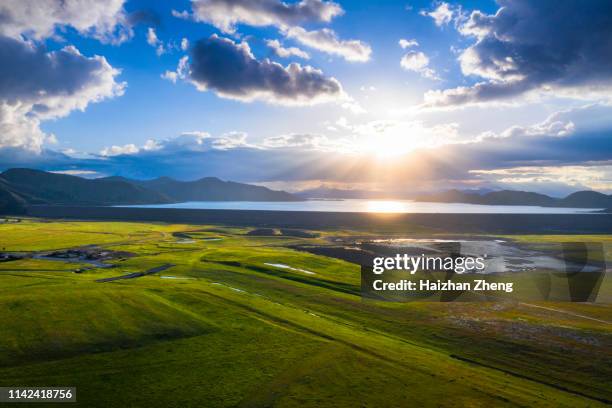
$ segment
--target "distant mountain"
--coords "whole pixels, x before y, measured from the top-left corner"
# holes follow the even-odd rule
[[[193,181],[179,181],[166,177],[162,177],[152,180],[142,181],[130,180],[130,182],[171,198],[172,200],[180,202],[189,201],[301,201],[299,197],[283,191],[277,191],[269,189],[265,187],[246,184],[229,181],[223,181],[214,177],[207,177]]]
[[[597,208],[605,208],[612,207],[612,195],[608,195],[593,191],[580,191],[571,194],[561,200],[562,206],[565,207],[573,207],[580,208],[584,207]]]
[[[0,174],[0,213],[24,214],[26,206],[38,204],[63,205],[90,205],[94,206],[117,205],[159,204],[188,201],[295,201],[301,199],[283,191],[274,191],[263,187],[224,181],[214,178],[206,178],[189,182],[181,182],[166,177],[147,181],[133,180],[121,177],[111,177],[95,179],[85,179],[80,177],[28,169],[10,169]]]
[[[451,190],[443,192],[417,195],[416,201],[429,202],[468,203],[472,204],[493,205],[518,205],[552,207],[595,208],[605,208],[612,207],[612,195],[607,195],[602,193],[591,191],[582,191],[571,194],[564,198],[555,198],[542,194],[530,192],[509,190],[495,191],[482,194],[457,190]]]
[[[89,179],[68,175],[51,173],[32,169],[10,169],[0,174],[0,180],[8,191],[19,197],[25,202],[29,204],[90,205],[105,205],[163,203],[171,202],[171,199],[161,194],[122,180]]]

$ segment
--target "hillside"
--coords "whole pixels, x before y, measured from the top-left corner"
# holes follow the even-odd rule
[[[110,205],[129,204],[162,203],[171,202],[169,198],[158,193],[121,180],[89,179],[68,175],[51,173],[29,169],[10,169],[0,174],[0,178],[7,190],[29,204],[53,204],[64,205],[68,204],[89,205]]]
[[[606,296],[596,303],[564,302],[540,302],[536,305],[507,300],[495,303],[418,301],[398,302],[362,300],[359,265],[338,259],[338,250],[372,235],[373,229],[311,231],[338,238],[334,242],[294,236],[288,240],[245,234],[248,230],[219,224],[212,228],[201,225],[152,223],[32,220],[0,224],[1,248],[30,257],[0,263],[0,314],[3,318],[0,334],[0,382],[2,386],[68,384],[77,388],[78,402],[65,407],[278,407],[329,408],[338,407],[609,407],[611,399],[612,355],[609,351],[612,280],[602,278],[600,292]],[[530,237],[515,236],[498,247],[543,254],[542,244],[560,246],[560,242],[612,242],[611,236],[541,236],[535,244]],[[84,247],[116,256],[129,252],[125,259],[35,259],[37,253],[83,251]],[[512,273],[516,287],[537,289],[532,270]],[[171,263],[172,267],[156,275],[136,275]],[[435,239],[457,239],[436,230]],[[413,236],[425,246],[423,229]],[[93,262],[113,264],[113,268],[99,268]],[[322,251],[320,255],[295,248]]]
[[[246,184],[229,181],[223,181],[214,177],[207,177],[193,181],[178,181],[168,177],[161,177],[156,179],[143,181],[129,180],[130,182],[171,198],[173,200],[178,202],[191,201],[299,201],[299,198],[287,192],[271,190],[265,187]]]
[[[25,200],[11,191],[1,179],[0,181],[0,213],[15,214],[21,214],[25,213],[25,209],[26,205]]]
[[[612,196],[597,192],[591,191],[582,191],[573,193],[564,198],[556,198],[537,193],[521,191],[506,190],[490,192],[483,194],[468,192],[457,190],[449,190],[449,191],[419,195],[415,200],[425,202],[469,203],[470,204],[493,205],[514,205],[575,208],[605,208],[612,207]]]
[[[183,182],[164,177],[147,181],[133,180],[121,177],[110,177],[95,179],[87,179],[75,176],[28,169],[9,169],[0,174],[0,213],[17,214],[25,212],[25,206],[38,204],[57,205],[82,205],[91,206],[159,204],[188,201],[295,201],[300,199],[284,191],[274,191],[264,187],[220,180],[210,177],[188,182]]]

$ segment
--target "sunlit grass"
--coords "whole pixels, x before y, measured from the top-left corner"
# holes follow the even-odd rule
[[[72,272],[78,264],[55,261],[29,259],[0,263],[0,313],[3,317],[3,328],[0,332],[0,385],[39,385],[62,384],[78,386],[78,400],[84,406],[403,406],[406,401],[419,406],[443,405],[446,400],[455,405],[494,406],[505,404],[559,406],[597,406],[598,401],[563,389],[602,399],[611,398],[606,382],[611,374],[612,358],[605,347],[612,332],[609,322],[612,311],[610,305],[556,304],[522,305],[518,304],[410,303],[364,302],[359,295],[359,267],[339,260],[300,252],[285,246],[298,243],[324,245],[328,236],[372,233],[367,231],[322,231],[323,238],[265,237],[244,235],[250,229],[220,227],[137,223],[39,222],[32,220],[19,225],[0,225],[1,240],[14,251],[35,251],[91,244],[135,254],[110,269],[91,269],[79,274]],[[142,270],[168,263],[175,265],[161,274],[191,279],[162,279],[157,275],[99,284],[94,280]],[[278,263],[314,272],[314,276],[265,264]],[[556,242],[577,237],[541,237]],[[187,236],[193,243],[178,243]]]

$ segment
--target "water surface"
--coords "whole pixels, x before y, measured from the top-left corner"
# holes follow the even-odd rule
[[[205,209],[242,210],[300,211],[337,212],[395,213],[478,213],[501,214],[574,214],[587,213],[600,209],[564,208],[529,206],[484,205],[457,203],[442,203],[418,202],[407,200],[383,200],[347,199],[345,200],[312,200],[292,202],[261,202],[239,201],[205,201],[164,204],[125,206],[126,207],[153,208]]]

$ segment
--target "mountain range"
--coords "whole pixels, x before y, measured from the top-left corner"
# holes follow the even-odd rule
[[[505,190],[497,191],[488,189],[468,190],[449,190],[441,192],[421,193],[387,193],[379,191],[357,190],[329,188],[324,186],[301,191],[295,194],[306,199],[408,199],[423,202],[463,203],[487,205],[510,205],[579,208],[612,208],[612,196],[593,191],[581,191],[575,192],[563,198],[557,198],[538,193],[512,190]]]
[[[221,180],[214,177],[207,177],[192,181],[180,181],[167,177],[162,177],[150,180],[136,180],[117,176],[91,179],[30,169],[15,168],[0,173],[0,213],[25,213],[28,206],[40,204],[51,205],[72,205],[95,206],[152,204],[161,204],[191,201],[298,201],[309,198],[340,199],[361,198],[365,199],[388,198],[384,194],[362,190],[344,190],[321,187],[293,194],[283,191],[272,190],[265,187]],[[410,197],[416,201],[429,202],[462,203],[492,205],[512,205],[606,209],[612,209],[612,196],[593,191],[579,191],[562,198],[557,198],[542,194],[531,192],[507,190],[497,191],[472,191],[450,190],[448,191],[415,195]]]
[[[221,180],[212,176],[193,181],[180,181],[165,177],[149,180],[134,180],[122,177],[109,177],[93,179],[87,179],[71,175],[53,173],[30,169],[10,169],[0,173],[0,213],[24,213],[27,206],[39,204],[56,205],[74,205],[97,206],[151,204],[160,204],[190,201],[300,201],[298,197],[283,191],[275,191],[264,187]]]
[[[425,194],[421,194],[415,197],[416,201],[427,202],[462,203],[490,205],[515,205],[572,208],[612,208],[612,195],[608,195],[594,191],[581,191],[575,192],[563,198],[557,198],[542,194],[531,192],[509,190],[493,191],[482,194],[457,190],[449,190],[449,191]]]

